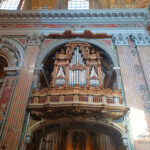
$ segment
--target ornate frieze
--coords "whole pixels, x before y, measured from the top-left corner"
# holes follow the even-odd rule
[[[84,87],[70,87],[66,88],[62,87],[57,88],[53,87],[54,88],[33,90],[33,95],[32,95],[30,104],[28,108],[34,113],[34,112],[36,108],[39,112],[41,107],[43,107],[47,106],[47,113],[48,111],[51,115],[51,109],[52,111],[54,107],[60,110],[64,109],[67,110],[66,106],[69,108],[74,107],[78,107],[78,110],[82,111],[85,109],[90,111],[91,110],[99,112],[102,112],[103,114],[107,114],[110,118],[115,119],[122,117],[126,111],[126,107],[125,107],[122,99],[121,92],[120,90],[115,90],[113,91],[109,89],[100,88]],[[72,113],[75,111],[74,109]],[[107,111],[105,109],[106,107]],[[115,111],[112,110],[116,109],[115,110]]]
[[[123,10],[89,10],[91,11],[85,10],[77,10],[79,11],[74,10],[68,11],[70,10],[49,10],[43,11],[45,10],[37,11],[1,11],[0,14],[0,18],[6,19],[7,18],[12,19],[16,18],[14,19],[46,19],[48,22],[47,18],[50,19],[54,19],[52,20],[64,18],[67,19],[81,19],[85,18],[89,19],[101,19],[108,20],[111,18],[112,20],[116,19],[120,19],[125,18],[130,20],[132,18],[140,20],[148,16],[148,10],[146,9],[129,9],[131,10],[126,9]]]
[[[142,22],[146,22],[147,18],[148,18],[149,14],[147,9],[134,9],[130,10],[127,9],[125,10],[77,10],[79,11],[74,10],[68,11],[70,10],[49,10],[43,11],[45,10],[37,11],[0,11],[0,24],[1,34],[6,35],[25,35],[29,32],[34,33],[40,30],[40,32],[44,34],[55,33],[61,33],[69,29],[71,30],[73,29],[75,34],[76,33],[80,33],[84,31],[85,30],[89,29],[94,33],[104,33],[104,31],[109,35],[121,33],[140,33],[145,31],[145,24]],[[13,33],[11,30],[9,29],[13,29]],[[105,29],[109,29],[110,30],[105,30]],[[7,32],[4,31],[7,30]]]
[[[55,24],[51,22],[52,23],[44,23],[44,24],[40,22],[40,23],[36,24],[38,23],[29,23],[31,24],[22,23],[6,24],[8,23],[2,24],[0,24],[0,28],[7,28],[11,29],[9,28],[20,29],[37,29],[42,28],[51,29],[49,28],[53,29],[57,28],[64,29],[62,28],[69,29],[73,29],[71,28],[78,29],[83,28],[87,29],[96,28],[122,28],[131,27],[135,27],[139,28],[144,27],[142,23],[126,24],[128,23],[124,24],[116,24],[111,22],[111,24],[106,24],[102,23],[102,22],[98,24],[94,23],[90,24],[83,24],[83,23],[81,24],[76,22],[76,24],[68,24],[68,22],[65,24]],[[59,36],[58,33],[57,36]]]

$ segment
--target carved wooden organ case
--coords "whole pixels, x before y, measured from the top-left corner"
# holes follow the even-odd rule
[[[111,124],[114,126],[113,120],[120,119],[126,112],[126,108],[123,102],[120,90],[107,88],[104,87],[102,78],[103,74],[101,65],[102,59],[100,56],[100,51],[94,49],[90,44],[86,43],[75,42],[73,43],[67,43],[63,48],[58,50],[52,57],[54,62],[53,65],[52,77],[50,87],[46,88],[41,88],[33,90],[31,100],[28,109],[32,117],[30,119],[31,125],[29,122],[29,131],[33,129],[35,124],[39,122],[41,126],[41,130],[39,127],[39,133],[42,135],[40,132],[47,132],[47,135],[42,137],[39,147],[40,150],[45,149],[46,145],[48,145],[47,141],[53,141],[50,143],[56,143],[51,145],[52,149],[60,149],[59,147],[64,150],[88,150],[95,149],[94,145],[99,145],[99,147],[107,143],[107,141],[104,141],[109,134],[104,137],[96,129],[91,135],[91,132],[87,132],[86,130],[96,127],[93,122],[107,126]],[[45,130],[53,129],[54,128],[64,129],[61,131],[57,131],[51,134]],[[35,133],[33,141],[39,140]],[[102,126],[104,130],[110,132],[111,128],[109,129]],[[125,131],[125,127],[121,125],[122,130]],[[87,126],[85,131],[81,128]],[[98,141],[101,136],[102,142]],[[33,119],[37,117],[37,122]],[[83,139],[84,142],[81,142],[80,138]],[[99,130],[100,127],[101,130],[101,126],[97,126]],[[118,134],[116,137],[118,143]],[[115,132],[112,132],[112,137]],[[64,128],[65,126],[69,129]],[[95,144],[97,140],[97,144]],[[86,136],[79,136],[84,135]]]
[[[74,43],[69,43],[65,45],[66,49],[67,50],[62,49],[58,52],[55,54],[54,61],[54,69],[52,75],[53,76],[52,85],[54,87],[58,86],[62,86],[69,87],[67,86],[78,87],[86,87],[84,86],[100,87],[102,84],[102,80],[101,61],[100,52],[91,47],[91,45],[87,43],[81,43],[78,42]]]

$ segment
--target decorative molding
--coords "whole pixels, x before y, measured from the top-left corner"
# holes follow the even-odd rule
[[[37,61],[37,65],[35,66],[39,67],[42,63],[46,56],[52,52],[52,50],[64,44],[71,42],[85,42],[90,44],[97,45],[98,47],[103,49],[110,57],[114,65],[114,66],[118,66],[118,62],[115,51],[109,46],[109,47],[101,41],[100,40],[92,39],[86,39],[76,38],[74,39],[67,39],[57,40],[49,45],[48,47],[47,45],[46,49],[43,49],[43,50],[39,56]]]
[[[126,9],[120,10],[116,9],[112,10],[100,10],[96,9],[98,10],[46,10],[34,11],[36,10],[28,11],[0,11],[0,30],[2,35],[20,35],[20,36],[28,34],[26,33],[31,33],[33,34],[40,31],[40,33],[46,34],[46,35],[53,32],[54,33],[62,33],[67,30],[73,30],[74,33],[80,33],[84,31],[89,29],[94,33],[104,33],[104,32],[109,35],[123,33],[121,34],[143,33],[145,32],[146,27],[145,23],[146,23],[149,17],[149,13],[147,9]]]
[[[116,34],[112,36],[114,37],[112,39],[116,46],[121,45],[128,45],[129,36],[127,35],[120,34]]]
[[[35,34],[28,34],[27,37],[27,45],[41,45],[44,40],[44,36],[42,34],[38,34],[34,33]]]
[[[3,49],[3,52],[8,53],[10,57],[9,64],[10,62],[9,66],[14,66],[16,65],[15,62],[18,62],[18,67],[21,67],[23,62],[24,55],[24,51],[22,47],[15,41],[11,39],[2,37],[0,39],[0,48]],[[9,51],[11,50],[11,52],[7,52]],[[16,57],[16,58],[14,57],[15,55]]]
[[[132,39],[135,44],[135,45],[139,46],[142,45],[140,46],[145,45],[150,45],[150,36],[149,36],[145,34],[135,34],[131,35],[131,37]]]
[[[92,22],[88,24],[82,22],[78,22],[77,20],[73,22],[70,25],[67,20],[66,22],[68,23],[62,24],[62,22],[54,23],[55,22],[47,23],[49,22],[45,23],[41,22],[37,23],[36,22],[34,23],[30,23],[30,21],[27,25],[27,23],[23,23],[22,24],[22,20],[20,20],[21,23],[16,23],[16,22],[11,24],[7,22],[8,23],[1,23],[0,26],[0,30],[1,28],[4,29],[42,29],[40,28],[47,29],[67,29],[65,30],[74,29],[85,29],[85,30],[93,28],[94,29],[104,28],[108,29],[113,28],[142,28],[144,27],[143,23],[139,22],[140,23],[135,22],[131,24],[126,22],[127,23],[120,24],[122,23],[121,21],[119,25],[118,22],[116,23],[111,23],[113,22],[108,23],[102,22]],[[83,20],[86,21],[86,19]]]
[[[120,90],[114,90],[106,89],[102,87],[101,88],[97,87],[96,88],[90,87],[66,87],[66,89],[63,85],[63,87],[53,87],[41,89],[33,90],[33,91],[30,103],[28,108],[31,112],[36,114],[36,111],[44,111],[39,109],[42,107],[46,107],[44,106],[47,105],[47,108],[51,109],[54,107],[61,110],[63,109],[67,110],[64,106],[73,107],[78,106],[78,110],[81,110],[85,107],[87,107],[86,110],[88,110],[88,107],[92,110],[98,111],[103,110],[100,112],[105,114],[108,113],[108,118],[110,117],[113,121],[113,119],[117,119],[121,117],[125,114],[127,110],[122,99],[121,92]],[[104,111],[102,106],[106,107],[108,112]],[[45,117],[43,118],[47,117],[45,115],[43,116],[37,116],[40,117]],[[118,111],[114,111],[115,108]],[[51,111],[49,115],[50,116],[51,115]],[[82,108],[79,107],[80,106],[82,106]],[[56,93],[57,90],[57,95]]]
[[[34,19],[36,20],[41,19],[45,22],[52,22],[61,21],[66,23],[66,20],[71,20],[68,22],[71,22],[75,20],[81,20],[86,19],[86,21],[96,20],[98,22],[103,20],[111,22],[113,20],[120,19],[118,20],[126,19],[123,21],[132,20],[141,20],[141,21],[147,17],[148,17],[149,14],[147,9],[126,9],[122,10],[117,9],[111,10],[102,10],[98,9],[96,10],[73,10],[50,10],[32,11],[0,11],[0,19],[4,19],[3,20],[7,19],[11,20],[11,21],[15,19],[20,20],[20,19],[30,21]]]
[[[8,66],[11,67],[15,67],[18,60],[17,59],[16,57],[15,59],[15,54],[12,50],[12,52],[7,48],[0,48],[0,56],[4,57],[7,61],[8,62]]]

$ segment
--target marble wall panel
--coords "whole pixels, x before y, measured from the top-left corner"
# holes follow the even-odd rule
[[[122,79],[124,88],[125,96],[127,104],[127,107],[131,108],[130,109],[129,116],[133,138],[136,150],[149,150],[150,148],[150,138],[149,133],[150,135],[149,128],[149,120],[150,116],[149,115],[149,111],[147,111],[147,106],[143,100],[143,97],[149,97],[149,93],[147,91],[147,84],[141,63],[140,61],[138,52],[136,48],[131,44],[130,46],[117,46],[117,49],[120,66]]]
[[[17,82],[16,89],[16,90],[13,97],[9,113],[1,141],[1,146],[5,146],[5,149],[8,150],[16,150],[19,144],[19,142],[22,130],[24,119],[25,114],[26,110],[26,106],[28,101],[28,97],[30,92],[31,85],[33,80],[33,76],[34,70],[35,65],[39,49],[39,46],[28,46],[26,50],[26,52],[23,65],[21,69],[19,77]]]

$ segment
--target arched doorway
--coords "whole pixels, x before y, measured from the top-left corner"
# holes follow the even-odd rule
[[[65,150],[124,150],[125,148],[122,142],[122,134],[120,130],[118,129],[101,121],[99,123],[95,123],[95,121],[85,121],[87,120],[82,121],[78,120],[74,121],[65,120],[65,117],[63,120],[55,121],[55,123],[46,122],[42,124],[41,123],[42,127],[38,125],[35,128],[32,132],[33,138],[32,136],[32,141],[28,146],[28,150],[36,149],[41,150],[60,150],[58,149]]]

